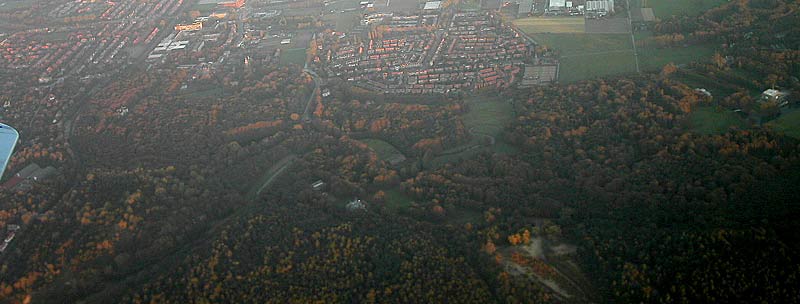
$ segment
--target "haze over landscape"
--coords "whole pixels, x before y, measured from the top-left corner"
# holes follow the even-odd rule
[[[0,303],[800,303],[800,84],[800,2],[793,0],[537,0],[0,0]]]

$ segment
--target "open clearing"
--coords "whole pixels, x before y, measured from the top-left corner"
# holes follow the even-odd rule
[[[776,119],[767,123],[767,125],[771,127],[776,131],[784,134],[790,137],[800,139],[800,111],[796,110],[789,113],[782,115]]]
[[[472,135],[472,139],[467,143],[445,150],[432,160],[433,167],[439,167],[445,164],[471,157],[489,149],[496,153],[512,154],[517,152],[516,148],[506,143],[502,139],[502,134],[505,126],[513,120],[513,109],[510,103],[506,100],[484,96],[478,96],[469,100],[469,112],[465,114],[461,117],[465,127]]]
[[[718,134],[722,134],[728,131],[729,127],[734,126],[741,128],[747,128],[746,122],[737,115],[729,110],[711,106],[703,106],[693,109],[690,115],[690,126],[693,131],[705,135]]]
[[[375,151],[379,159],[383,160],[388,161],[398,156],[402,156],[402,153],[398,150],[392,145],[385,141],[377,139],[363,139],[362,142],[366,144]]]
[[[474,133],[490,135],[491,136],[499,136],[506,124],[510,122],[513,118],[513,109],[508,101],[489,98],[476,98],[469,103],[470,111],[461,117],[466,127]]]
[[[411,205],[413,201],[410,197],[400,191],[396,189],[385,190],[385,206],[389,211],[396,212],[402,210],[408,209]]]
[[[585,19],[582,17],[530,17],[514,20],[513,22],[519,29],[529,34],[534,33],[584,33],[585,29]]]

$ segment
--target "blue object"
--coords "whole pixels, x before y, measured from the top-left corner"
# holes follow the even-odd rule
[[[19,137],[19,133],[13,128],[7,125],[0,123],[0,178],[2,178],[5,169],[12,154],[16,144]]]

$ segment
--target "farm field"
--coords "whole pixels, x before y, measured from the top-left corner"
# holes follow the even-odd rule
[[[551,18],[545,17],[531,17],[514,20],[513,24],[523,31],[530,34],[535,33],[584,33],[585,29],[585,19],[582,17],[555,17]]]
[[[736,114],[728,110],[712,106],[704,106],[693,109],[693,110],[689,118],[690,127],[693,131],[703,135],[720,134],[727,132],[729,127],[734,126],[741,128],[746,128],[747,126],[746,122]]]
[[[776,119],[767,123],[767,125],[771,127],[776,131],[797,139],[800,139],[800,111],[796,110],[782,115]]]

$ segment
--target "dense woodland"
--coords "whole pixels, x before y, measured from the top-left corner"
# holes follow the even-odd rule
[[[63,83],[46,90],[5,88],[1,101],[13,102],[2,114],[25,135],[7,171],[15,172],[31,162],[58,167],[60,174],[24,192],[0,191],[0,225],[21,224],[17,237],[0,258],[0,302],[182,303],[437,302],[475,303],[602,302],[743,302],[798,303],[800,189],[800,142],[749,119],[748,126],[708,135],[692,132],[688,118],[699,106],[741,109],[758,118],[768,117],[775,106],[759,104],[750,92],[770,85],[800,92],[797,11],[794,1],[733,1],[696,17],[674,17],[655,24],[658,34],[718,40],[725,45],[713,59],[684,68],[667,65],[661,73],[479,94],[508,101],[514,117],[497,140],[516,148],[512,153],[483,152],[436,167],[426,165],[431,156],[472,139],[461,118],[472,109],[457,95],[438,98],[382,97],[333,82],[331,97],[312,96],[311,121],[300,118],[314,81],[297,66],[236,64],[237,74],[208,74],[179,89],[187,73],[169,69],[146,71],[132,66],[114,80]],[[363,142],[366,137],[386,140],[409,159],[392,165]],[[723,82],[723,90],[710,99],[682,81],[693,73]],[[566,255],[530,253],[536,242],[576,248]],[[366,200],[366,210],[348,210],[343,206],[355,196]],[[395,192],[409,200],[404,207],[393,206]],[[574,286],[563,292],[543,282]],[[312,182],[325,181],[325,190],[311,190]]]

